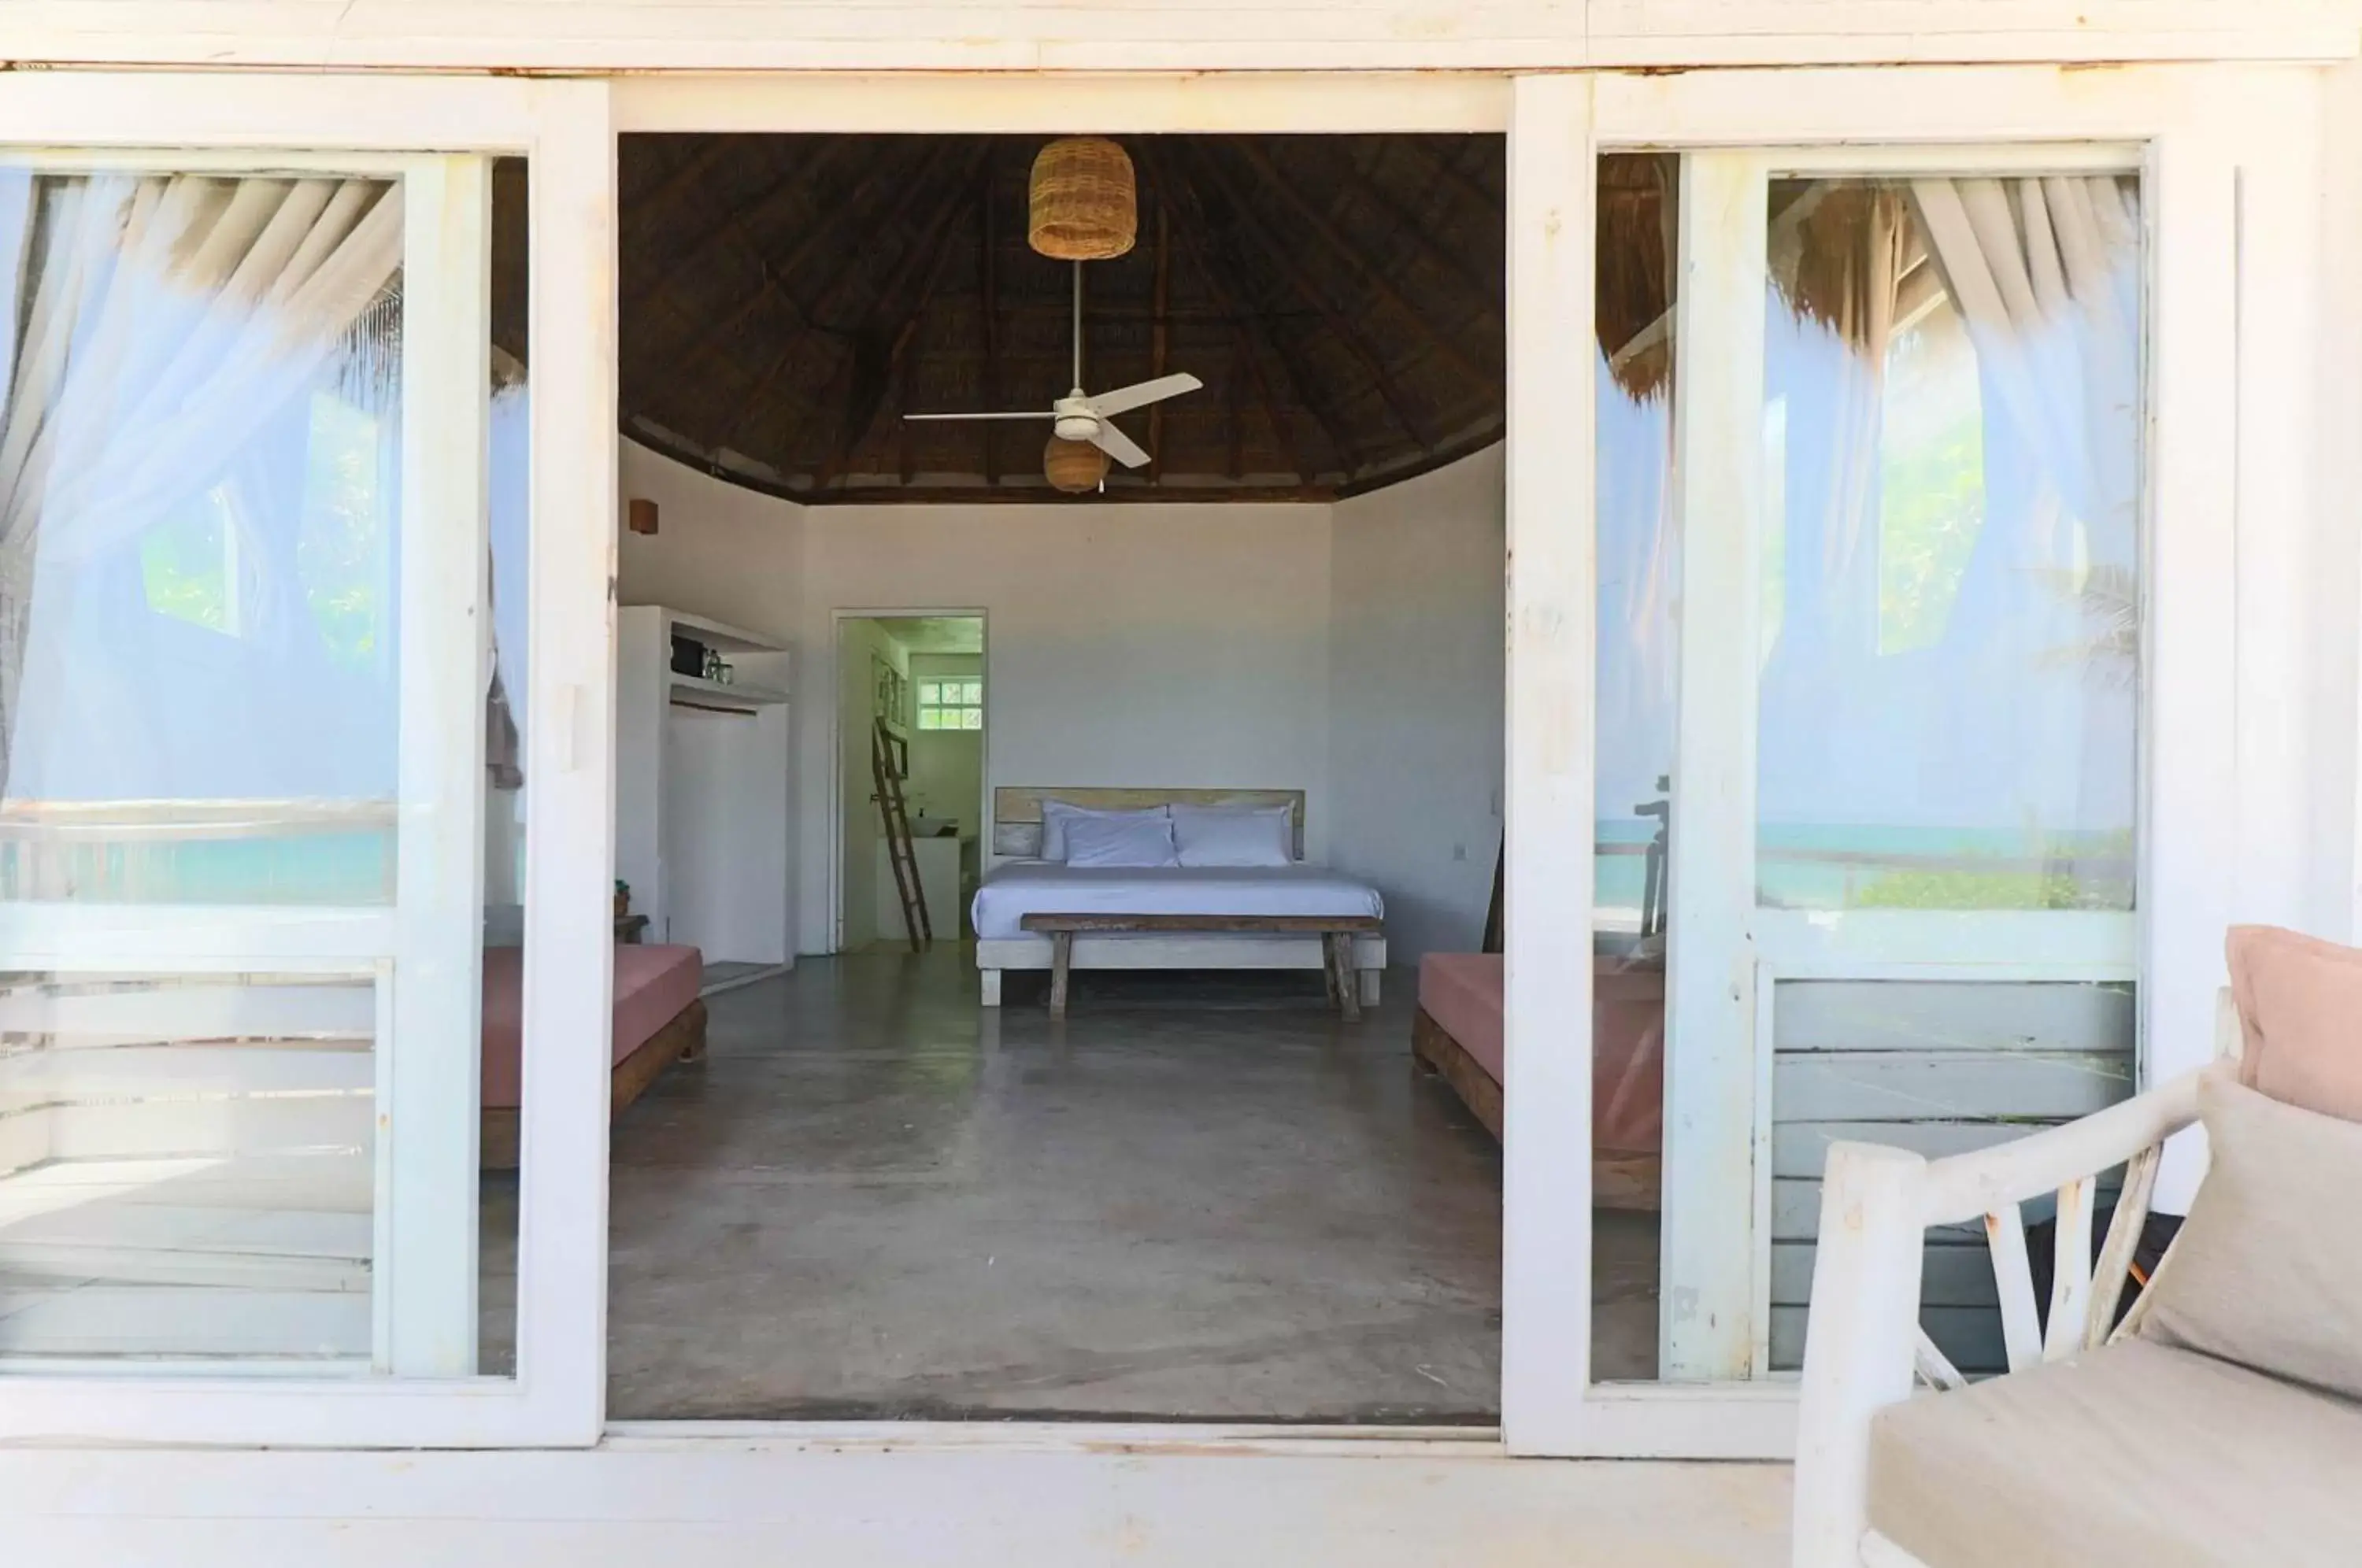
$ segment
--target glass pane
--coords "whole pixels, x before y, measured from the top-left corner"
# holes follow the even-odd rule
[[[917,683],[919,703],[925,706],[933,706],[945,701],[944,690],[945,683],[933,680],[923,680]]]
[[[373,1345],[376,986],[370,976],[17,974],[0,981],[0,1357],[27,1360],[281,1358],[368,1370]]]
[[[979,705],[983,700],[981,680],[968,680],[960,683],[958,701],[971,706]]]
[[[479,1374],[505,1376],[514,1372],[519,1173],[516,1129],[522,1114],[522,975],[527,855],[529,676],[527,661],[530,594],[530,382],[526,360],[525,163],[504,159],[494,164],[491,251],[493,305],[488,462],[488,533],[493,679],[486,697],[484,945],[481,977],[487,1019],[486,1069],[480,1081]],[[617,883],[615,935],[619,943],[644,940],[647,895]]]
[[[1774,1034],[1770,1346],[1772,1371],[1793,1373],[1801,1366],[1827,1152],[1840,1139],[1893,1145],[1937,1157],[1987,1148],[2116,1103],[2132,1093],[2136,1042],[2136,988],[2116,984],[1818,980],[1778,982],[1774,993]],[[1973,1375],[2006,1371],[1991,1255],[1981,1226],[1947,1226],[1928,1231],[1922,1294],[1921,1324],[1959,1369]],[[2103,1174],[2094,1235],[2105,1233],[2115,1182]],[[2029,1227],[2049,1219],[2047,1201],[2025,1206]],[[2047,1240],[2036,1237],[2036,1256],[2050,1256]]]
[[[918,717],[918,727],[922,731],[931,731],[942,729],[944,713],[941,709],[932,708],[921,709]]]
[[[1759,774],[1759,900],[1776,908],[2131,909],[2138,642],[2141,227],[2134,177],[2051,178],[1777,181],[1772,186],[1764,438],[1767,469]]]
[[[402,289],[402,195],[391,181],[119,173],[59,175],[0,170],[0,898],[148,902],[385,903],[393,893]]]
[[[1658,1376],[1659,1227],[1655,1194],[1661,1149],[1667,925],[1666,868],[1676,715],[1681,546],[1671,495],[1679,160],[1671,156],[1618,153],[1599,160],[1595,382],[1597,624],[1593,1040],[1594,1055],[1593,1378],[1602,1382]]]
[[[968,731],[979,731],[983,726],[983,713],[981,709],[973,709],[965,710],[962,715],[962,728]]]

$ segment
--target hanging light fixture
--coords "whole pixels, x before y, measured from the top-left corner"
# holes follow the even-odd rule
[[[1055,489],[1071,494],[1092,491],[1101,483],[1109,469],[1109,455],[1091,441],[1076,441],[1053,436],[1045,447],[1043,464],[1044,475]]]
[[[1120,256],[1132,249],[1138,226],[1133,164],[1119,143],[1102,137],[1060,138],[1043,148],[1032,164],[1029,188],[1029,243],[1035,251],[1054,259],[1076,261],[1105,259]]]

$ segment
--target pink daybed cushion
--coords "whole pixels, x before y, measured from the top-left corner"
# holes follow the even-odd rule
[[[1664,981],[1661,970],[1620,968],[1612,959],[1594,963],[1594,1135],[1595,1150],[1604,1154],[1655,1154],[1661,1148]],[[1503,1077],[1503,958],[1496,954],[1429,954],[1420,960],[1418,1004],[1497,1084]]]
[[[693,946],[619,944],[614,949],[614,993],[612,1063],[622,1063],[695,1000],[701,986],[702,966],[701,951]],[[521,1106],[522,994],[522,948],[500,947],[484,951],[482,971],[482,1059],[481,1103],[484,1108],[511,1109]]]
[[[1504,1076],[1503,1010],[1504,968],[1501,955],[1482,954],[1429,954],[1422,956],[1419,966],[1418,999],[1420,1007],[1498,1084]]]
[[[2239,1073],[2241,1083],[2283,1103],[2351,1121],[2362,1121],[2362,951],[2279,928],[2240,926],[2230,929],[2226,944],[2228,966],[2244,1036]]]

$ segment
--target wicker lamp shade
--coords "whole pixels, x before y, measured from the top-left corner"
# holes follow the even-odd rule
[[[1109,455],[1092,443],[1073,441],[1053,436],[1045,447],[1043,471],[1055,489],[1071,493],[1087,492],[1097,488],[1109,469]]]
[[[1029,191],[1029,243],[1035,251],[1054,259],[1076,261],[1104,259],[1120,256],[1133,248],[1137,226],[1135,182],[1132,162],[1120,144],[1101,137],[1064,138],[1045,145],[1032,163]]]

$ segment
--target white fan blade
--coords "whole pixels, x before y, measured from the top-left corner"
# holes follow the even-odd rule
[[[1055,418],[1054,412],[1036,412],[912,413],[904,414],[903,418],[911,421],[1015,420],[1040,420]]]
[[[1177,373],[1088,397],[1084,402],[1093,413],[1104,416],[1129,411],[1200,388],[1203,384],[1199,379],[1189,373]]]
[[[1149,462],[1150,455],[1108,420],[1101,419],[1092,442],[1127,468],[1139,468]]]

